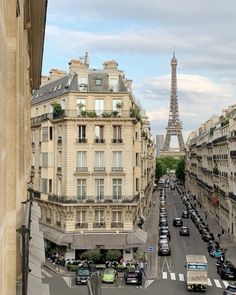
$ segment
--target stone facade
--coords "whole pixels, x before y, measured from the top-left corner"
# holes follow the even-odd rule
[[[1,128],[0,153],[0,198],[1,202],[0,211],[0,295],[12,295],[16,294],[16,282],[21,276],[20,236],[16,231],[23,222],[24,206],[21,202],[26,200],[27,196],[27,183],[30,179],[30,100],[32,89],[37,87],[40,83],[42,55],[44,35],[46,5],[46,1],[28,1],[0,0],[0,50],[1,54],[0,61],[0,124]]]
[[[215,217],[224,232],[234,239],[236,239],[236,213],[235,209],[236,205],[236,106],[232,106],[222,112],[220,116],[212,118],[206,122],[196,131],[191,134],[188,140],[187,148],[186,169],[186,187],[197,197],[197,201],[205,208],[206,212],[211,212]]]
[[[35,198],[37,198],[42,211],[41,225],[47,239],[59,245],[65,245],[73,249],[103,248],[107,249],[116,248],[121,249],[134,248],[144,243],[146,239],[146,233],[137,227],[137,222],[146,216],[148,210],[154,182],[154,167],[155,149],[150,131],[150,124],[145,113],[136,101],[130,89],[131,81],[124,78],[124,73],[117,69],[118,64],[114,61],[104,63],[104,68],[100,70],[89,69],[86,56],[83,60],[73,60],[69,63],[70,67],[69,74],[54,81],[50,81],[33,94],[31,113],[32,139],[32,170],[34,174],[34,182]],[[60,113],[55,113],[55,105],[61,107]]]

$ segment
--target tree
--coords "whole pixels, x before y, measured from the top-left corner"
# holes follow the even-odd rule
[[[166,174],[167,168],[165,163],[163,162],[161,158],[157,158],[159,159],[156,159],[156,169],[155,178],[159,180],[162,175]]]
[[[106,254],[106,260],[109,261],[118,261],[119,259],[119,257],[120,259],[122,255],[120,251],[119,250],[115,250],[115,249],[113,250],[108,250]]]
[[[181,157],[178,162],[177,164],[176,171],[176,175],[179,180],[183,183],[185,182],[185,157]]]
[[[89,250],[88,250],[81,254],[81,258],[84,259],[92,261],[95,263],[99,261],[101,257],[101,254],[99,249],[91,249]]]
[[[56,117],[57,117],[63,114],[63,110],[60,103],[56,102],[55,102],[52,104],[53,108],[53,116]]]

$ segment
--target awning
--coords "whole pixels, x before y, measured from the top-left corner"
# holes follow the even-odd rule
[[[73,238],[73,242],[72,247],[76,249],[93,249],[97,248],[110,249],[122,249],[127,247],[127,244],[126,239],[127,233],[79,233],[75,233]]]
[[[136,228],[134,232],[132,232],[128,233],[127,237],[127,241],[128,247],[138,247],[142,246],[146,243],[147,239],[147,232],[139,228]]]
[[[57,230],[49,227],[45,225],[40,225],[40,229],[43,233],[44,237],[44,239],[46,239],[53,242],[58,245],[63,245],[68,246],[68,244],[73,242],[73,234],[71,233],[64,233]]]

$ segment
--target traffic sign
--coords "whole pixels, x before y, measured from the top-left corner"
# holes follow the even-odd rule
[[[148,252],[151,253],[152,253],[154,249],[153,250],[153,246],[149,246],[148,248]]]

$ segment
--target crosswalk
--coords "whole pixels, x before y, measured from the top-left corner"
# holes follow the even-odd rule
[[[167,280],[169,279],[175,281],[177,280],[180,281],[184,282],[185,280],[185,275],[180,273],[178,274],[171,272],[162,272],[161,276],[163,280]],[[230,284],[226,281],[217,279],[212,279],[208,278],[208,286],[220,288],[225,288]]]

